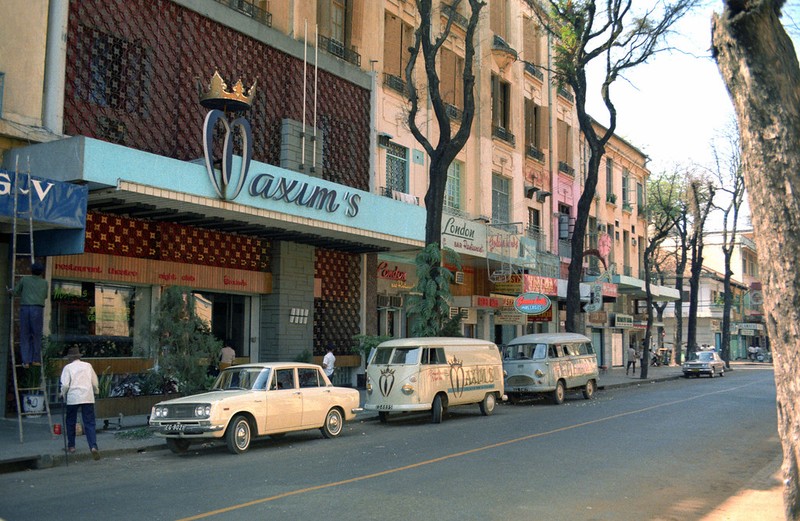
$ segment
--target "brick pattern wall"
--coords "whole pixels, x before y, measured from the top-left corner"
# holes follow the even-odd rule
[[[361,289],[361,256],[331,250],[317,249],[315,260],[315,278],[321,279],[321,295],[314,300],[314,355],[324,355],[328,342],[334,345],[334,354],[348,354],[354,342],[352,338],[359,333]]]

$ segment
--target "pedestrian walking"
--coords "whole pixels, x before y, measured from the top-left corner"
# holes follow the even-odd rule
[[[96,440],[95,396],[99,391],[98,378],[91,364],[81,361],[81,354],[78,347],[70,347],[67,356],[68,362],[64,367],[60,378],[61,386],[61,395],[65,398],[66,408],[66,424],[68,452],[72,453],[76,452],[75,443],[77,416],[78,410],[80,410],[83,427],[88,445],[94,459],[99,459],[100,455]]]
[[[628,359],[626,369],[626,376],[632,367],[632,374],[636,375],[635,374],[636,370],[636,361],[639,356],[634,344],[630,344],[628,351]]]
[[[48,284],[43,277],[44,271],[43,265],[39,263],[32,263],[31,268],[31,275],[23,276],[14,288],[8,290],[20,299],[20,347],[22,366],[27,369],[31,365],[41,365],[41,355],[44,309],[45,302],[48,296]]]
[[[335,362],[336,358],[333,352],[333,345],[329,343],[326,349],[326,355],[324,356],[322,366],[325,373],[329,380],[332,379],[335,367]]]

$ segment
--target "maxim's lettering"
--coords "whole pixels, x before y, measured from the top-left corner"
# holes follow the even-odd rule
[[[288,203],[333,213],[340,209],[341,204],[337,202],[338,194],[336,190],[324,188],[295,180],[289,180],[285,178],[277,178],[270,174],[259,174],[253,180],[249,187],[250,196],[259,197],[269,200],[282,201]],[[360,199],[358,194],[345,193],[342,199],[347,203],[344,211],[346,216],[353,217],[358,214]]]

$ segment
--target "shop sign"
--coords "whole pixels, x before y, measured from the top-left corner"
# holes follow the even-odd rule
[[[736,326],[737,327],[741,330],[757,330],[759,331],[764,330],[764,325],[759,323],[737,323]]]
[[[611,283],[602,283],[602,295],[605,297],[609,297],[618,298],[618,285]]]
[[[495,314],[494,319],[495,325],[523,325],[527,322],[526,315],[519,312],[512,307],[503,307]]]
[[[607,312],[603,311],[599,311],[597,312],[587,313],[587,321],[592,324],[603,324],[603,325],[607,322],[608,316]]]
[[[530,292],[519,295],[514,301],[514,308],[521,313],[528,315],[539,315],[551,308],[551,300],[545,294]]]
[[[17,215],[28,213],[28,196],[29,192],[32,203],[32,218],[34,222],[42,222],[59,225],[65,228],[85,229],[88,187],[58,181],[39,179],[21,173],[18,178],[20,182]],[[9,217],[14,216],[14,173],[6,170],[0,170],[0,216]]]
[[[491,297],[473,295],[472,298],[472,307],[487,309],[486,308],[496,309],[500,307],[501,303],[500,299]]]
[[[377,275],[379,290],[386,290],[387,288],[393,288],[397,290],[410,290],[415,286],[415,282],[409,274],[408,268],[395,264],[391,264],[385,261],[380,261],[377,267]]]
[[[512,233],[500,230],[494,229],[492,234],[487,237],[487,249],[488,253],[505,258],[510,257],[519,257],[520,241],[518,236]]]
[[[538,315],[527,315],[527,322],[551,322],[553,319],[553,310],[552,305],[548,310]]]
[[[627,329],[633,328],[634,323],[633,316],[624,314],[619,314],[619,313],[615,315],[615,319],[614,328]]]
[[[92,253],[85,253],[81,255],[53,256],[53,278],[78,279],[153,285],[178,285],[198,289],[210,289],[251,293],[272,293],[272,275],[268,273],[226,268],[212,268],[205,266],[175,262],[107,255]]]
[[[741,329],[738,333],[742,336],[756,336],[755,331],[756,330],[745,329]]]
[[[523,288],[525,292],[531,292],[540,293],[551,296],[558,296],[558,280],[553,278],[545,277],[536,275],[526,274],[524,276],[524,286]]]
[[[453,216],[445,215],[442,220],[441,241],[442,248],[449,248],[459,253],[482,257],[486,257],[486,229],[485,225]]]
[[[507,281],[503,282],[494,282],[494,290],[498,293],[513,295],[518,295],[523,292],[523,274],[510,274]]]

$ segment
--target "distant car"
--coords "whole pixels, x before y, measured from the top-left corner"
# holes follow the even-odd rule
[[[699,351],[693,353],[692,358],[685,361],[682,368],[684,376],[695,376],[699,377],[702,374],[707,374],[712,378],[717,375],[724,376],[725,370],[725,363],[715,351]]]
[[[264,436],[278,437],[288,432],[318,428],[327,439],[341,435],[345,421],[353,419],[359,408],[360,396],[358,390],[333,386],[319,366],[305,363],[260,363],[234,366],[221,371],[211,391],[157,403],[151,410],[150,427],[157,436],[166,438],[167,447],[174,453],[186,452],[192,442],[210,439],[224,439],[230,452],[236,454],[247,451],[253,438]]]

